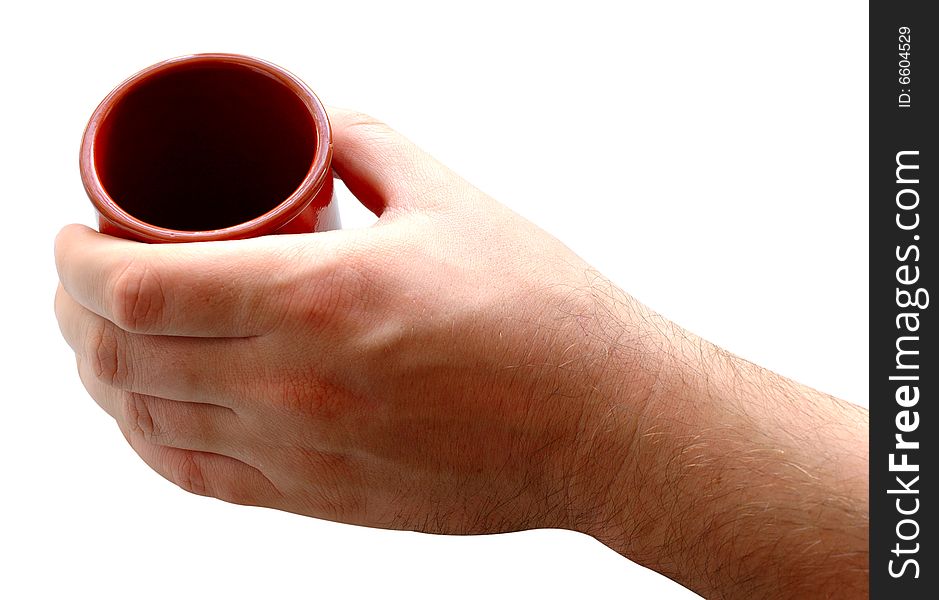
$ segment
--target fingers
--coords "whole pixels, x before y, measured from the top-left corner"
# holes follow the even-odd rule
[[[62,334],[66,341],[83,360],[87,373],[110,387],[162,398],[232,407],[238,404],[238,396],[243,390],[242,378],[252,373],[241,373],[239,367],[253,364],[252,339],[192,338],[172,336],[154,336],[129,333],[79,304],[60,286],[56,293],[55,310]]]
[[[270,236],[246,240],[184,244],[144,244],[103,235],[80,225],[65,227],[56,238],[55,257],[60,280],[68,294],[80,304],[128,332],[195,337],[246,337],[263,335],[280,323],[300,288],[320,280],[317,265],[328,261],[318,261],[341,236],[341,231],[303,236],[302,251],[298,251],[296,236]],[[448,204],[458,191],[472,187],[398,133],[360,113],[333,109],[330,114],[334,144],[334,168],[353,193],[376,214],[385,215],[412,209],[431,210]]]
[[[396,131],[367,115],[338,108],[328,108],[334,143],[333,167],[345,184],[366,207],[378,216],[391,212],[418,209],[432,209],[448,201],[449,191],[469,184]]]
[[[63,229],[56,238],[55,255],[60,281],[69,295],[82,305],[129,332],[202,337],[246,337],[266,333],[282,318],[295,276],[303,276],[304,270],[292,270],[285,257],[297,260],[297,252],[289,253],[290,236],[272,236],[250,240],[185,244],[143,244],[100,234],[84,226],[72,225]],[[329,234],[319,234],[304,240],[304,250],[311,258],[303,261],[307,271],[315,260],[315,245],[324,243]]]
[[[185,490],[195,494],[214,497],[230,503],[278,508],[282,504],[280,492],[261,471],[237,459],[218,454],[157,445],[147,441],[134,431],[122,427],[123,434],[136,453],[156,472]]]
[[[121,428],[137,436],[147,443],[186,449],[217,453],[240,458],[245,450],[244,443],[248,435],[236,413],[227,408],[214,405],[175,401],[114,388],[105,384],[90,372],[85,361],[77,355],[79,376],[86,390],[99,406],[120,424]]]

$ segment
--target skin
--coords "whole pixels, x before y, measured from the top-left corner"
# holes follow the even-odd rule
[[[151,468],[189,492],[347,523],[448,534],[476,534],[538,528],[577,530],[711,598],[855,597],[867,592],[868,502],[867,411],[800,385],[727,353],[659,316],[623,292],[554,238],[482,193],[385,125],[359,113],[331,110],[335,141],[334,169],[360,201],[381,218],[367,229],[195,244],[149,245],[112,238],[72,224],[56,238],[56,314],[64,338],[75,351],[81,380],[94,400],[114,418],[132,447]]]

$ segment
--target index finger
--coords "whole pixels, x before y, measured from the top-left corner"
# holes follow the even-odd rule
[[[382,122],[366,114],[330,106],[328,110],[333,136],[334,150],[332,167],[340,176],[347,187],[367,208],[380,217],[388,211],[427,210],[446,203],[451,196],[448,192],[461,187],[470,187],[464,180],[408,139]]]
[[[287,280],[293,276],[290,269],[272,268],[271,243],[265,239],[179,244],[147,244],[125,240],[102,234],[80,225],[69,225],[56,236],[55,257],[59,277],[65,291],[80,304],[114,323],[123,330],[136,333],[204,337],[247,337],[268,332],[281,316]]]

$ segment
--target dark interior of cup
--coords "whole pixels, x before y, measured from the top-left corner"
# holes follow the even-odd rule
[[[275,78],[246,66],[218,61],[175,65],[136,84],[120,99],[100,124],[95,143],[95,165],[100,181],[110,197],[127,213],[151,225],[185,231],[205,231],[233,226],[265,214],[289,197],[304,179],[313,161],[316,139],[315,124],[305,104],[292,89]]]

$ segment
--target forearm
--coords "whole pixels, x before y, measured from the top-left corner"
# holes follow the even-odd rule
[[[641,359],[619,351],[620,361],[610,364],[612,378],[627,373],[619,401],[604,407],[589,448],[595,484],[585,495],[594,498],[580,514],[581,528],[627,557],[664,574],[709,597],[854,597],[866,589],[868,530],[867,466],[867,412],[774,374],[734,356],[656,316],[634,302],[617,302],[633,336],[632,348],[643,352]],[[638,381],[647,386],[641,395],[628,386]]]

